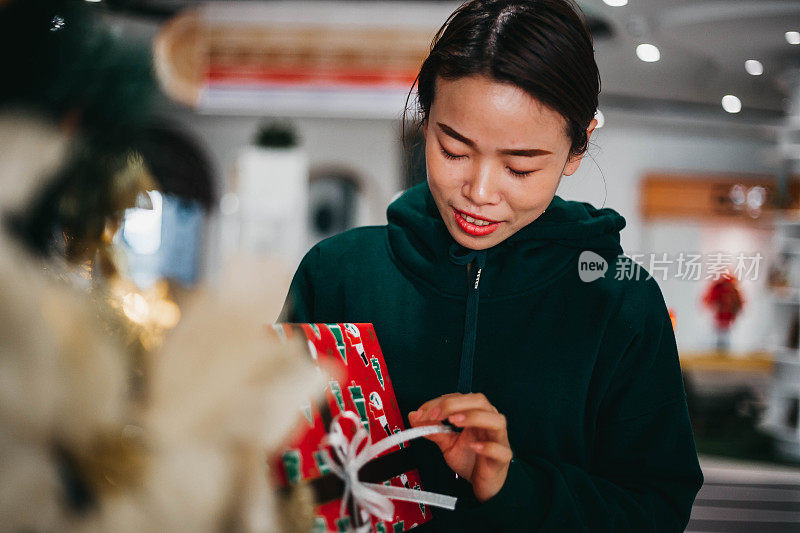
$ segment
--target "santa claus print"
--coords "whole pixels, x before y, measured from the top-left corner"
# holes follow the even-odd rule
[[[379,422],[388,436],[391,436],[392,433],[383,407],[383,403],[379,394],[375,390],[369,394],[369,405],[373,418]]]
[[[361,338],[360,332],[355,324],[349,323],[344,324],[345,329],[351,337],[351,344],[355,347],[365,366],[369,367],[370,365]]]

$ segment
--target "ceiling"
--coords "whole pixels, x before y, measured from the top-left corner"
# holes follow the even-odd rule
[[[754,120],[786,111],[787,99],[793,90],[788,71],[800,68],[800,45],[790,45],[783,34],[787,31],[800,31],[800,1],[739,0],[735,1],[647,0],[633,0],[625,7],[609,7],[601,0],[582,0],[585,12],[602,16],[612,28],[612,37],[596,41],[597,59],[603,83],[603,92],[618,98],[628,96],[677,104],[686,103],[687,107],[708,106],[709,113],[718,109],[722,114],[721,99],[726,93],[735,95],[742,100],[742,115]],[[655,44],[660,49],[661,61],[646,64],[635,56],[636,46],[642,43]],[[744,64],[747,59],[757,59],[764,65],[764,73],[760,76],[752,76],[745,71]]]
[[[590,22],[595,41],[596,56],[602,80],[601,105],[632,110],[681,114],[756,124],[768,124],[777,122],[787,113],[791,94],[800,100],[800,78],[791,73],[800,70],[800,45],[790,45],[784,36],[785,31],[800,31],[800,0],[694,0],[632,0],[624,7],[610,7],[601,0],[577,0]],[[105,6],[142,17],[166,18],[181,9],[199,3],[188,0],[105,0]],[[649,42],[660,48],[661,60],[647,64],[636,57],[636,45]],[[727,94],[737,95],[742,102],[742,111],[734,116],[721,109],[721,98]],[[404,10],[449,4],[454,7],[460,3],[428,1],[400,2]],[[745,71],[744,62],[748,59],[758,59],[764,66],[763,76],[751,76]],[[361,2],[328,0],[340,4],[375,3],[367,0]],[[302,9],[303,2],[297,0],[298,9]]]

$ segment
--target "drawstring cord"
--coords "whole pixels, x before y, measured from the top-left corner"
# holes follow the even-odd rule
[[[460,265],[467,265],[468,276],[471,272],[471,267],[474,263],[477,269],[473,280],[470,276],[468,289],[466,313],[457,391],[461,393],[471,393],[472,385],[476,334],[478,313],[478,291],[480,278],[486,262],[486,250],[473,250],[467,249],[455,242],[449,247],[449,257],[451,262]]]

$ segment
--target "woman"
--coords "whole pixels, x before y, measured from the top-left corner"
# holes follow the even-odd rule
[[[387,209],[388,225],[357,228],[321,242],[306,254],[294,278],[280,320],[292,322],[372,322],[376,328],[401,409],[412,427],[447,420],[465,430],[457,434],[439,434],[412,446],[425,489],[460,497],[456,511],[434,510],[434,519],[419,530],[464,531],[539,529],[550,531],[679,531],[687,526],[692,503],[702,481],[686,404],[674,334],[662,294],[654,278],[622,254],[618,236],[626,221],[616,212],[555,196],[561,178],[575,173],[594,128],[600,82],[590,36],[577,8],[563,0],[474,0],[461,6],[438,32],[417,79],[428,176],[427,182],[409,189]]]

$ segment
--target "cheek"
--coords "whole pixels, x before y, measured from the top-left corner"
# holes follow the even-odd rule
[[[440,189],[451,189],[459,186],[462,180],[458,166],[454,165],[435,154],[429,153],[426,156],[426,166],[428,178],[432,185]]]
[[[506,196],[509,206],[515,213],[525,218],[538,215],[552,199],[553,196],[550,185],[532,181],[528,183],[520,183],[506,194]]]

